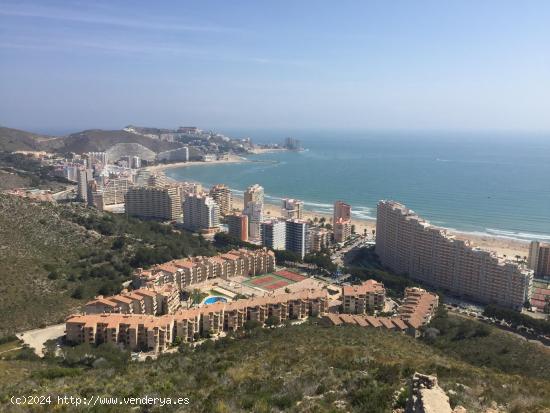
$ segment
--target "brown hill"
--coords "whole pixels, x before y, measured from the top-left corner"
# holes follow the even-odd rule
[[[79,153],[99,151],[105,151],[116,144],[123,143],[136,143],[142,145],[151,150],[157,153],[163,151],[178,148],[181,144],[166,142],[122,130],[103,130],[95,129],[75,133],[63,138],[63,145],[57,150],[61,152],[72,152]]]
[[[17,151],[37,151],[42,150],[50,144],[51,144],[58,139],[50,136],[37,134],[21,130],[10,128],[0,126],[0,151],[6,151],[10,152]],[[53,147],[56,145],[50,145]]]
[[[42,150],[61,153],[72,152],[79,153],[101,151],[105,151],[117,144],[122,143],[136,143],[142,145],[156,153],[181,147],[181,144],[170,142],[162,141],[142,135],[121,130],[101,130],[99,129],[87,130],[69,135],[64,137],[56,137],[37,134],[26,131],[4,127],[0,127],[0,151],[5,151],[9,152],[18,151],[38,151]]]

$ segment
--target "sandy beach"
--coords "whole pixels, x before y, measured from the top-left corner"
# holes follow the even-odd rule
[[[250,162],[250,161],[243,157],[235,155],[228,155],[226,159],[222,159],[210,161],[197,161],[179,162],[164,164],[160,164],[149,166],[143,168],[144,170],[153,171],[161,171],[169,169],[189,167],[190,166],[205,166],[217,164],[233,163]]]
[[[499,255],[505,255],[509,258],[513,259],[518,255],[522,257],[528,256],[528,249],[529,245],[527,241],[522,241],[486,235],[480,235],[450,231],[457,239],[468,240],[477,246],[495,252]],[[356,233],[361,234],[367,233],[370,238],[372,235],[372,231],[376,229],[376,220],[368,220],[352,219],[352,223],[355,227]],[[305,210],[303,215],[304,219],[319,219],[324,217],[327,223],[331,223],[332,215]],[[266,217],[278,217],[281,213],[281,205],[271,204],[264,204]],[[242,210],[243,206],[243,197],[233,195],[233,209]]]
[[[361,220],[353,219],[352,223],[355,227],[356,233],[363,234],[365,229],[370,236],[372,236],[372,230],[374,230],[376,226],[376,222],[373,220]],[[264,211],[266,218],[274,217],[279,217],[281,214],[281,205],[270,203],[264,203]],[[303,218],[307,220],[309,219],[313,220],[316,219],[325,218],[327,223],[331,223],[332,219],[332,215],[306,210],[303,213]],[[233,209],[242,210],[244,201],[243,197],[237,196],[233,194]]]
[[[505,255],[509,258],[513,259],[518,255],[523,258],[528,255],[529,242],[517,240],[502,237],[492,236],[488,234],[475,234],[450,231],[459,239],[471,241],[475,245],[484,249],[496,252],[499,255]],[[205,166],[217,164],[230,163],[251,162],[245,158],[235,155],[231,155],[226,159],[204,162],[200,161],[182,162],[156,165],[145,168],[151,171],[160,171],[168,169],[195,166]],[[376,220],[369,220],[353,219],[352,223],[355,227],[356,233],[361,234],[367,233],[371,238],[373,229],[374,231],[376,227]],[[265,203],[265,214],[267,218],[280,216],[281,209],[281,205]],[[306,210],[303,215],[305,219],[325,218],[327,223],[331,223],[332,215]],[[233,208],[240,211],[243,209],[243,197],[233,194]],[[266,149],[263,151],[278,151],[282,149]]]

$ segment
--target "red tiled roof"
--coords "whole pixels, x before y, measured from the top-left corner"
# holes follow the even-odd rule
[[[385,291],[383,284],[371,279],[369,279],[360,285],[356,285],[346,286],[343,287],[343,296],[352,296],[361,294],[374,293],[384,293]]]
[[[325,316],[329,321],[331,321],[333,325],[340,325],[342,324],[342,320],[340,319],[339,315],[330,313]]]

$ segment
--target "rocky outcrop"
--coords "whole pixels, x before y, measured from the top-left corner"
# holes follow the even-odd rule
[[[106,151],[108,159],[113,162],[125,156],[137,156],[144,160],[153,161],[156,157],[156,153],[148,148],[140,144],[136,143],[119,143],[111,147]]]
[[[405,412],[408,413],[453,413],[449,402],[449,398],[438,384],[437,377],[426,375],[419,373],[415,373],[412,378],[410,386],[410,393]]]

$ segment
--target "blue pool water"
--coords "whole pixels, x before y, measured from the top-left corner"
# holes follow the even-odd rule
[[[219,302],[227,302],[227,299],[223,297],[215,296],[209,296],[204,302],[204,304],[213,304]]]

